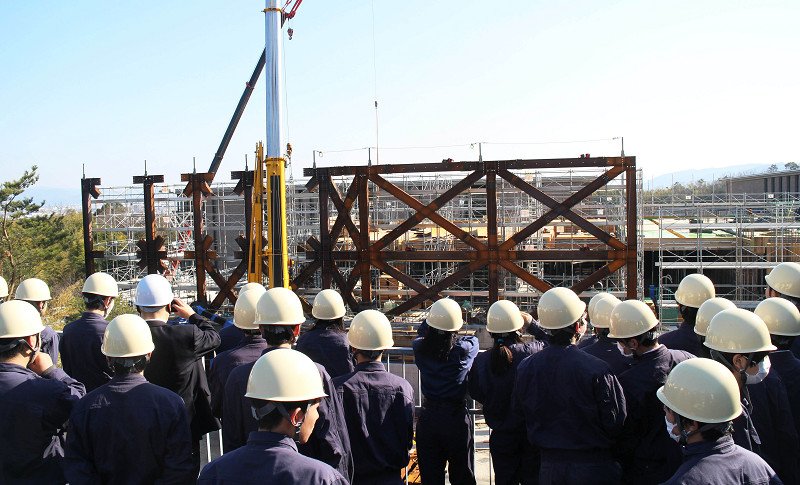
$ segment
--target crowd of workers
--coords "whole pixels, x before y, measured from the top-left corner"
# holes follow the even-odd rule
[[[134,300],[139,315],[125,314],[106,322],[119,292],[114,278],[101,272],[89,276],[82,289],[87,311],[58,335],[41,321],[51,295],[44,281],[28,278],[17,287],[15,298],[0,305],[0,484],[186,484],[401,484],[414,441],[421,480],[427,485],[444,484],[446,473],[452,484],[474,484],[474,435],[466,399],[481,402],[490,434],[490,451],[497,484],[800,484],[800,358],[796,338],[800,333],[800,263],[781,263],[766,276],[766,297],[752,312],[716,296],[712,281],[695,273],[682,280],[674,296],[683,321],[678,329],[659,335],[659,322],[651,308],[639,300],[621,301],[607,293],[596,293],[587,304],[568,288],[551,288],[540,297],[535,319],[504,299],[488,308],[486,328],[494,341],[491,349],[480,353],[477,337],[458,334],[463,324],[460,305],[447,298],[434,302],[413,343],[414,361],[420,373],[421,410],[415,414],[414,390],[408,381],[387,371],[380,358],[394,344],[391,324],[381,312],[368,309],[357,314],[345,331],[343,299],[333,289],[320,291],[313,304],[314,327],[299,335],[306,318],[299,298],[290,290],[249,283],[241,288],[234,310],[234,325],[219,330],[173,293],[169,282],[161,275],[148,275],[139,282]],[[224,454],[200,470],[201,436],[221,428]],[[6,282],[0,278],[0,301],[8,297]],[[215,355],[207,372],[202,358]]]

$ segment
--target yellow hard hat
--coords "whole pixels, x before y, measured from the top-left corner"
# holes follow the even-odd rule
[[[331,289],[324,289],[316,295],[312,308],[312,316],[317,319],[324,320],[332,320],[342,318],[346,312],[345,306],[342,298],[339,293]]]
[[[771,342],[768,328],[761,318],[747,310],[736,308],[722,311],[713,317],[708,328],[704,345],[710,349],[728,353],[748,354],[753,352],[772,351],[777,349]]]
[[[45,328],[42,322],[39,312],[31,305],[25,301],[17,300],[13,300],[0,304],[0,338],[10,338],[25,337],[38,334]]]
[[[783,298],[773,297],[765,300],[759,303],[754,312],[758,316],[762,319],[767,326],[770,334],[784,336],[796,336],[800,335],[800,312],[792,302]]]
[[[260,296],[256,309],[256,319],[255,323],[259,325],[297,325],[305,322],[305,317],[300,300],[292,290],[281,287],[275,287],[268,290]]]
[[[257,290],[249,290],[251,291],[240,292],[239,296],[234,307],[234,325],[238,328],[245,330],[256,330],[260,327],[255,322],[257,305],[261,297],[266,291],[262,292]]]
[[[800,298],[800,264],[793,262],[782,262],[775,267],[765,277],[766,282],[771,288],[780,293],[793,297]]]
[[[256,282],[248,282],[241,287],[239,291],[240,296],[243,293],[254,290],[259,292],[259,294],[262,294],[268,290],[261,284]]]
[[[675,293],[675,300],[680,304],[688,307],[699,308],[703,302],[711,298],[715,297],[715,289],[712,281],[704,275],[700,274],[689,274],[680,283]]]
[[[486,330],[491,333],[507,333],[514,332],[520,329],[524,326],[524,320],[520,311],[516,304],[508,300],[500,300],[493,303],[488,310],[486,320]]]
[[[736,305],[731,301],[721,297],[716,297],[706,300],[699,308],[696,317],[694,330],[697,335],[705,336],[709,325],[713,317],[718,313],[725,310],[736,308]]]
[[[350,346],[360,350],[384,350],[392,347],[394,344],[391,325],[386,316],[382,313],[376,310],[364,310],[356,315],[350,325],[347,337],[348,343]]]
[[[131,314],[124,314],[116,317],[109,323],[104,332],[104,338],[101,350],[103,354],[109,357],[134,357],[146,355],[154,350],[154,345],[150,329],[146,322],[141,317]]]
[[[324,391],[321,376],[314,362],[303,353],[291,349],[279,348],[270,351],[261,356],[254,365],[249,376],[245,397],[269,401],[288,402],[299,402],[308,401],[328,396]]]
[[[6,281],[1,275],[0,278],[0,298],[4,298],[8,296],[8,286]]]
[[[587,305],[569,288],[557,287],[548,290],[542,295],[539,301],[538,308],[539,323],[544,328],[550,330],[555,330],[567,327],[578,321],[584,313]]]
[[[594,314],[595,306],[599,300],[608,298],[612,298],[616,299],[616,297],[610,293],[606,292],[599,292],[592,296],[587,306],[587,312],[591,323],[594,323]]]
[[[430,327],[445,331],[458,331],[463,325],[463,321],[461,307],[453,300],[449,298],[442,298],[434,303],[431,307],[427,318],[427,322]]]
[[[86,279],[82,289],[82,293],[88,293],[108,297],[118,297],[119,293],[117,283],[111,275],[105,273],[97,272],[92,274]]]
[[[666,406],[683,417],[703,423],[720,423],[731,421],[742,413],[739,389],[739,385],[731,372],[721,364],[712,360],[703,358],[695,358],[682,361],[671,370],[664,385],[657,390],[657,397]]]
[[[612,311],[610,318],[610,331],[608,335],[609,338],[631,338],[645,333],[653,329],[658,325],[658,321],[652,310],[642,301],[630,299],[622,302],[616,305]]]
[[[47,301],[51,299],[51,297],[48,285],[43,280],[36,278],[29,278],[22,281],[17,288],[15,294],[15,299],[29,301]]]
[[[593,311],[593,315],[591,318],[591,324],[596,328],[610,328],[611,324],[611,315],[613,310],[621,301],[612,295],[612,298],[603,298],[596,302]]]

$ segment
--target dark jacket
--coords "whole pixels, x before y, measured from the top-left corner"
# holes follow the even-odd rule
[[[400,477],[400,471],[409,463],[409,453],[413,440],[414,410],[414,400],[413,389],[408,381],[387,371],[381,362],[366,362],[356,365],[354,372],[332,379],[341,400],[351,445],[357,483],[359,475],[373,475],[385,472]]]
[[[477,338],[473,336],[456,338],[447,361],[441,362],[418,351],[422,342],[422,338],[415,339],[412,344],[415,357],[415,362],[420,372],[420,387],[424,398],[429,400],[455,402],[464,400],[467,392],[467,376],[473,362],[479,351],[479,346]]]
[[[108,322],[99,314],[92,312],[84,312],[81,317],[65,326],[59,344],[63,369],[69,375],[85,385],[88,393],[108,382],[113,375],[106,358],[101,351],[104,335]]]
[[[610,448],[621,431],[626,415],[625,397],[619,382],[603,361],[585,353],[573,345],[551,345],[523,360],[518,369],[512,399],[513,407],[523,413],[526,424],[528,440],[543,450],[543,462],[547,451],[547,456],[553,456],[555,451],[595,451],[610,459]]]
[[[797,359],[791,351],[787,350],[785,351],[775,351],[770,353],[770,358],[772,365],[770,373],[775,372],[781,379],[785,387],[790,406],[796,432],[800,439],[800,359]]]
[[[155,347],[149,364],[145,370],[145,376],[149,382],[166,388],[176,393],[184,400],[194,441],[200,440],[203,435],[220,427],[219,421],[211,414],[210,393],[202,360],[204,355],[214,350],[220,344],[220,337],[207,319],[194,313],[189,319],[189,323],[172,325],[158,320],[148,320]]]
[[[627,418],[615,449],[615,453],[623,468],[623,483],[647,485],[660,483],[672,476],[682,463],[681,447],[668,436],[663,419],[664,415],[663,405],[656,396],[656,390],[665,383],[668,374],[677,364],[695,356],[687,352],[669,349],[662,344],[654,349],[634,359],[633,367],[619,375],[618,379],[626,397]]]
[[[333,378],[353,372],[354,366],[347,339],[347,333],[332,327],[320,325],[312,328],[302,335],[297,342],[296,349],[306,355],[315,362],[324,366],[329,375]]]
[[[62,484],[66,482],[62,469],[66,423],[74,406],[85,393],[84,385],[71,378],[62,370],[54,366],[44,372],[41,377],[29,369],[10,363],[0,363],[0,451],[0,483],[5,485],[20,484]]]
[[[41,333],[41,337],[42,341],[41,346],[41,351],[45,353],[49,354],[54,364],[57,364],[59,360],[59,338],[58,333],[49,326],[45,326]]]
[[[777,485],[783,483],[765,461],[755,454],[736,445],[730,437],[726,436],[714,442],[703,441],[690,444],[685,447],[685,461],[672,477],[663,484],[665,485]]]
[[[630,368],[634,363],[632,358],[625,357],[620,353],[615,341],[605,336],[600,336],[594,344],[582,348],[583,351],[600,359],[607,363],[612,373],[618,376]]]
[[[221,341],[220,345],[217,347],[216,352],[218,356],[221,353],[232,349],[239,345],[244,337],[244,334],[241,329],[232,324],[231,324],[225,326],[219,330],[219,334]]]
[[[192,448],[191,435],[183,401],[173,392],[150,383],[140,374],[118,376],[81,399],[72,412],[67,434],[65,462],[65,473],[70,484],[98,483],[119,485],[150,484],[188,484],[195,478],[191,454]]]
[[[250,434],[246,445],[222,456],[208,464],[202,471],[198,480],[198,485],[246,485],[250,484],[291,485],[299,484],[318,485],[347,485],[349,482],[333,468],[326,464],[300,454],[294,441],[285,435],[262,431],[257,431]]]
[[[225,385],[230,374],[235,368],[241,365],[255,362],[267,347],[267,343],[260,334],[252,334],[244,337],[237,347],[218,354],[213,360],[208,375],[208,381],[211,394],[211,405],[214,416],[222,418]]]
[[[674,350],[682,350],[690,353],[696,356],[704,356],[706,351],[694,329],[694,325],[690,324],[686,322],[682,322],[680,326],[675,330],[663,334],[658,337],[658,342]]]

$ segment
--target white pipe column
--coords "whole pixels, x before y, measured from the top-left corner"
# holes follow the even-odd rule
[[[265,159],[283,158],[282,151],[284,146],[283,133],[283,118],[284,110],[283,106],[282,55],[282,11],[277,0],[266,0],[265,19],[265,38],[266,60],[265,66],[266,88],[266,146]]]

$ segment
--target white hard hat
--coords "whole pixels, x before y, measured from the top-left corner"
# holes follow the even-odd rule
[[[42,322],[39,312],[31,305],[25,301],[17,300],[13,300],[0,304],[0,338],[10,338],[25,337],[38,334],[45,328]]]
[[[711,298],[715,297],[715,289],[712,281],[704,275],[696,273],[685,276],[680,283],[675,293],[675,300],[680,304],[688,307],[699,308],[703,302]]]
[[[1,275],[0,278],[0,298],[4,298],[8,296],[8,286],[6,281]]]
[[[262,292],[254,290],[244,292],[240,292],[234,307],[234,325],[238,328],[245,330],[256,330],[259,328],[255,321],[257,304],[261,297],[267,291]]]
[[[771,342],[768,328],[761,318],[747,310],[737,308],[723,311],[713,317],[708,328],[704,345],[710,349],[728,353],[748,354],[753,352],[772,351],[777,349]]]
[[[610,318],[610,331],[607,337],[621,339],[634,337],[645,333],[653,329],[658,325],[658,321],[652,310],[642,301],[630,299],[622,302],[616,305],[612,311]]]
[[[331,289],[324,289],[317,294],[314,300],[312,310],[312,317],[322,320],[332,320],[342,318],[346,312],[345,306],[342,298],[339,293]]]
[[[596,302],[593,311],[593,315],[591,318],[591,324],[596,328],[610,328],[611,324],[611,314],[615,306],[621,303],[619,299],[613,296],[610,298],[603,298]]]
[[[544,328],[550,330],[555,330],[567,327],[577,322],[585,312],[586,305],[570,288],[556,287],[548,290],[542,295],[539,301],[538,308],[539,323]]]
[[[461,308],[456,301],[449,298],[443,298],[438,300],[430,307],[427,322],[429,326],[444,331],[458,331],[463,325],[463,320]]]
[[[603,299],[610,298],[617,298],[610,293],[606,292],[599,292],[592,296],[587,306],[587,312],[591,323],[593,323],[594,317],[594,312],[595,306],[597,302]]]
[[[148,274],[137,284],[135,305],[143,307],[162,307],[168,305],[173,301],[174,297],[170,283],[166,278],[158,274]]]
[[[758,316],[762,319],[767,326],[770,334],[784,336],[796,336],[800,335],[800,312],[792,302],[783,298],[773,297],[765,300],[759,303],[754,312]]]
[[[706,336],[708,327],[711,321],[716,314],[722,311],[736,308],[736,305],[731,301],[721,297],[716,297],[706,300],[699,308],[696,317],[694,330],[697,335]]]
[[[262,294],[268,290],[261,284],[256,282],[248,282],[241,287],[239,291],[240,295],[246,292],[255,290]]]
[[[723,423],[732,420],[740,415],[742,411],[738,384],[732,373],[721,364],[710,359],[696,358],[682,361],[671,370],[664,385],[657,390],[657,397],[666,406],[681,416],[702,423]]]
[[[495,333],[500,334],[514,332],[520,329],[524,326],[524,320],[517,305],[509,300],[498,300],[491,305],[487,313],[486,322],[486,330],[491,333]]]
[[[154,350],[154,345],[150,329],[146,322],[142,318],[137,315],[129,314],[124,314],[116,317],[109,323],[105,330],[103,343],[101,352],[108,357],[134,357],[146,355]]]
[[[392,347],[394,344],[391,325],[386,316],[382,313],[376,310],[364,310],[356,315],[350,325],[347,337],[348,343],[350,346],[360,350],[384,350]]]
[[[776,291],[782,294],[797,298],[800,298],[800,264],[793,262],[784,262],[779,264],[774,268],[765,277],[767,284]]]
[[[15,299],[29,301],[47,301],[51,299],[51,297],[48,285],[40,279],[36,278],[29,278],[22,281],[17,288],[15,294]]]
[[[266,353],[257,360],[252,369],[249,378],[245,397],[269,401],[288,402],[299,402],[308,401],[328,396],[323,389],[322,380],[319,371],[313,361],[303,353],[290,349],[279,348]]]
[[[305,322],[305,317],[300,300],[292,290],[282,287],[275,287],[270,289],[261,295],[256,307],[256,319],[255,323],[259,325],[297,325]]]
[[[117,281],[110,275],[105,273],[97,272],[91,275],[86,279],[82,289],[82,293],[88,293],[108,297],[119,297]]]

